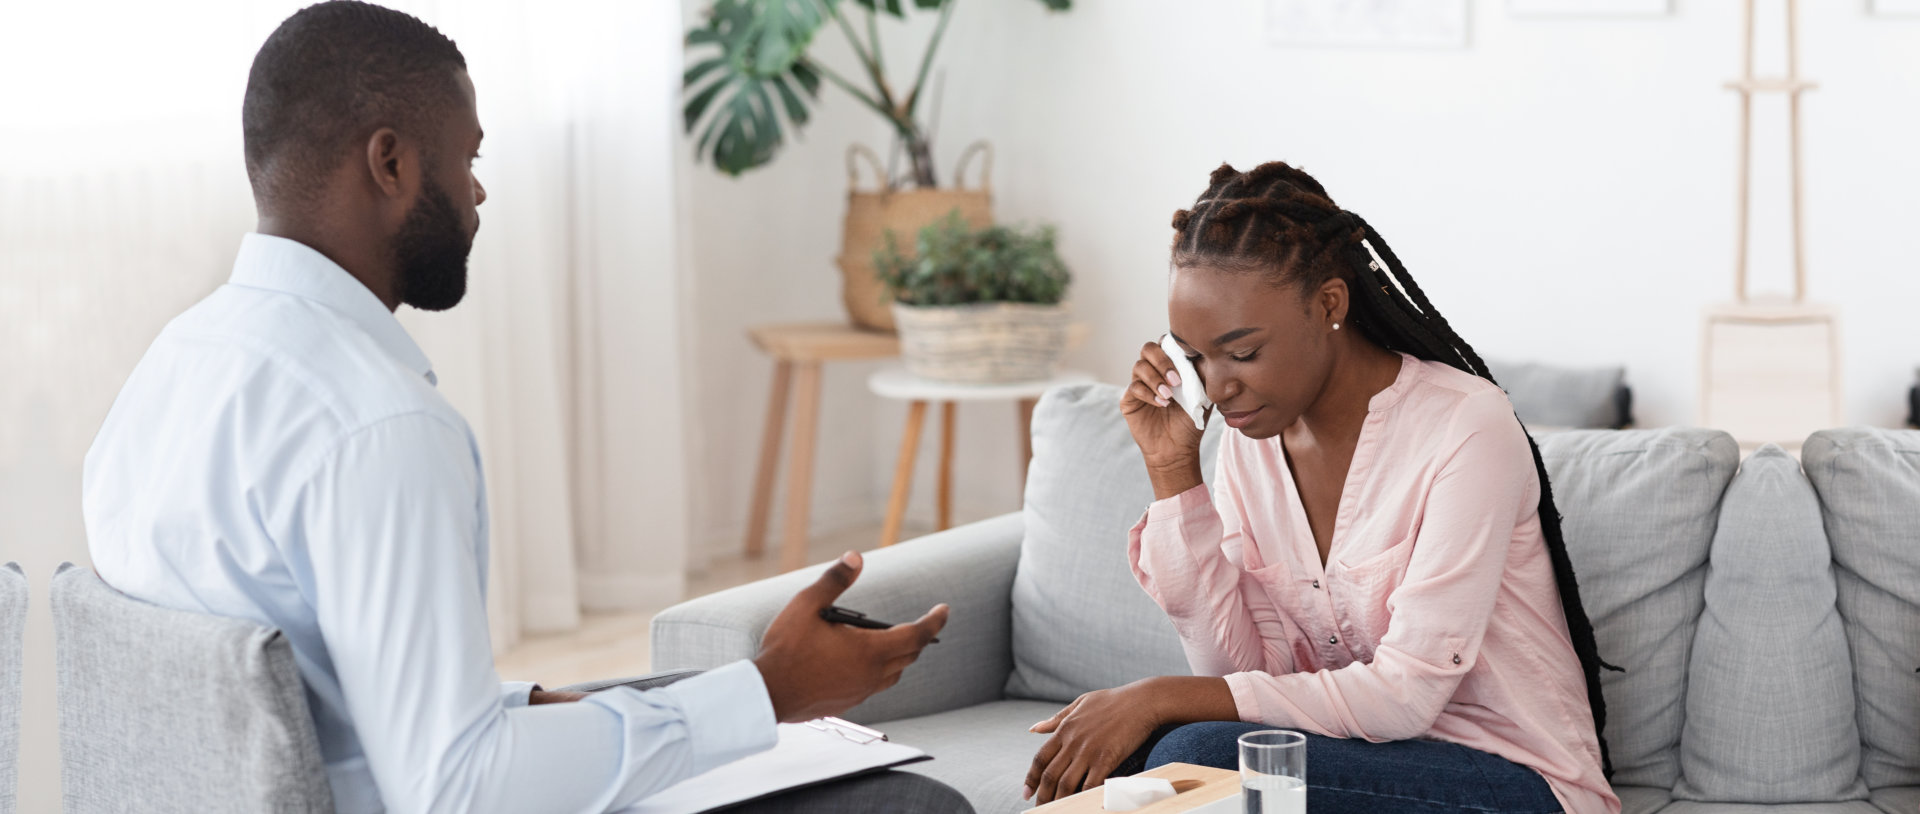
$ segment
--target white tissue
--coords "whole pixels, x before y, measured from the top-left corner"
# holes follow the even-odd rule
[[[1171,782],[1161,778],[1133,777],[1108,778],[1103,785],[1104,793],[1103,808],[1107,811],[1132,811],[1175,796],[1176,792]]]
[[[1174,389],[1173,401],[1181,406],[1193,420],[1196,428],[1204,430],[1208,415],[1207,411],[1212,405],[1206,394],[1205,389],[1197,373],[1172,335],[1167,333],[1160,341],[1160,345],[1170,358],[1180,379],[1180,386]]]

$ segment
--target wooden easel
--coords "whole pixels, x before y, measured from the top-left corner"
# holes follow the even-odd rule
[[[1801,94],[1817,86],[1799,77],[1797,67],[1797,0],[1786,0],[1787,66],[1785,76],[1764,77],[1754,74],[1755,0],[1745,0],[1743,77],[1725,85],[1741,95],[1741,114],[1734,302],[1711,307],[1706,311],[1702,348],[1701,424],[1730,432],[1747,452],[1765,443],[1776,443],[1794,452],[1811,431],[1839,425],[1844,417],[1837,309],[1807,302],[1803,236],[1800,107]],[[1750,297],[1748,279],[1753,101],[1755,93],[1783,93],[1787,95],[1789,123],[1790,201],[1794,283],[1792,298]]]

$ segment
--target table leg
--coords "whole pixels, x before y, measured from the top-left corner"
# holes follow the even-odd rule
[[[897,542],[908,499],[921,431],[927,406],[926,401],[910,401],[888,507],[879,543],[880,547],[885,547]]]
[[[1033,454],[1032,445],[1032,418],[1037,399],[1021,399],[1018,404],[1019,418],[1018,430],[1020,434],[1022,454],[1020,469],[1020,482],[1023,495],[1027,476]]]
[[[942,433],[937,504],[938,511],[937,522],[937,530],[945,531],[951,527],[952,504],[952,477],[956,406],[954,401],[943,402],[942,415]]]
[[[767,408],[760,457],[757,469],[745,544],[746,555],[751,558],[761,557],[765,548],[765,534],[771,507],[792,370],[792,363],[777,359]]]
[[[782,548],[782,571],[790,571],[805,565],[808,551],[808,533],[814,449],[817,431],[821,382],[821,364],[816,361],[797,362],[798,384],[794,416],[793,442],[789,461],[785,527]]]

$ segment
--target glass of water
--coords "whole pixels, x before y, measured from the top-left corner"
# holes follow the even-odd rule
[[[1244,814],[1304,814],[1306,810],[1306,737],[1301,733],[1285,730],[1267,730],[1248,733],[1239,737],[1238,745]]]

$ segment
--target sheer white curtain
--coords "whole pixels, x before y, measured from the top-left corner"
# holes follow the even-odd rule
[[[481,441],[494,523],[490,613],[499,650],[526,633],[572,628],[584,610],[659,607],[677,599],[684,581],[688,532],[679,313],[683,295],[676,242],[673,152],[681,26],[678,4],[595,0],[392,0],[455,38],[469,62],[487,135],[477,171],[490,191],[473,257],[468,299],[451,312],[428,314],[402,309],[402,318],[435,363],[443,392],[471,421]],[[239,105],[249,62],[261,41],[301,0],[202,0],[165,4],[122,0],[9,7],[0,30],[0,287],[0,557],[26,564],[35,586],[26,691],[48,703],[28,703],[21,811],[57,808],[50,642],[44,608],[46,578],[58,561],[87,559],[77,501],[81,457],[128,371],[167,320],[225,281],[240,235],[254,224],[240,153]]]

